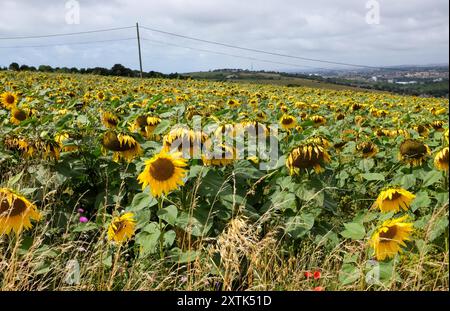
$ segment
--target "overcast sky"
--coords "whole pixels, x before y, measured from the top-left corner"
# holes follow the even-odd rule
[[[0,0],[0,38],[21,36],[76,32],[116,27],[132,26],[138,21],[140,25],[200,38],[251,48],[304,57],[351,63],[379,66],[389,65],[447,63],[449,58],[449,0],[378,0],[380,11],[379,24],[367,22],[366,15],[372,13],[366,6],[367,0],[160,0],[99,0],[93,1],[79,0],[79,24],[70,24],[73,11],[66,8],[67,0]],[[19,64],[86,67],[110,67],[117,62],[136,70],[139,66],[136,40],[89,44],[18,48],[4,48],[8,47],[45,45],[131,38],[136,37],[135,28],[101,33],[22,40],[0,40],[0,66],[6,66],[15,61]],[[279,70],[301,70],[302,68],[284,64],[271,64],[256,60],[242,59],[147,41],[142,41],[143,65],[145,71],[184,72],[222,68],[233,68]],[[141,37],[156,41],[254,58],[309,67],[328,67],[332,65],[242,51],[160,34],[141,29]]]

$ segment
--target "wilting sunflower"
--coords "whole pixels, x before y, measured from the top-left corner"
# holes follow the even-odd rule
[[[429,133],[429,131],[427,127],[423,125],[418,125],[414,127],[414,130],[417,131],[418,134],[423,137],[428,137]]]
[[[125,134],[120,133],[118,134],[112,131],[107,131],[104,135],[102,139],[102,144],[106,149],[114,152],[113,156],[113,160],[117,162],[122,158],[129,162],[131,162],[135,157],[140,155],[142,152],[140,145],[132,136]]]
[[[363,158],[370,158],[374,156],[378,151],[378,147],[373,143],[369,141],[365,142],[362,142],[357,145],[356,148],[361,154]]]
[[[430,148],[425,144],[417,140],[411,139],[407,139],[401,143],[398,158],[402,161],[413,166],[420,166],[425,160],[427,156],[431,154]]]
[[[337,121],[342,120],[346,117],[345,116],[343,113],[339,113],[335,115],[335,118]]]
[[[14,108],[18,101],[18,97],[15,93],[9,92],[4,92],[1,96],[1,100],[3,105],[6,109],[9,109]]]
[[[160,118],[151,116],[149,115],[142,115],[138,117],[137,117],[132,127],[132,130],[137,131],[139,131],[141,135],[147,138],[151,137],[155,128],[160,124],[161,120]]]
[[[387,258],[392,258],[398,253],[402,252],[402,246],[406,246],[405,241],[410,240],[410,237],[413,231],[413,223],[404,222],[408,217],[406,214],[405,216],[398,218],[385,221],[375,232],[372,237],[370,243],[374,250],[374,254],[377,260],[381,261]]]
[[[382,191],[381,192],[372,207],[379,208],[383,212],[389,212],[391,211],[398,212],[402,209],[406,211],[410,206],[412,202],[415,198],[415,195],[404,189],[397,187],[392,188],[388,188]]]
[[[171,191],[178,188],[178,186],[184,185],[183,179],[185,176],[187,171],[185,168],[187,164],[185,159],[181,158],[181,153],[174,153],[172,154],[162,151],[145,162],[145,169],[139,174],[138,179],[139,183],[142,183],[143,190],[149,184],[153,197],[160,197],[163,193],[167,195]]]
[[[120,120],[118,116],[115,115],[110,112],[106,111],[105,110],[102,114],[102,123],[103,123],[105,127],[113,129],[114,128],[116,128]]]
[[[290,115],[285,114],[280,118],[279,122],[281,126],[284,130],[292,129],[293,128],[297,125],[297,121],[295,117]]]
[[[11,123],[18,125],[21,122],[27,119],[27,118],[29,114],[25,109],[21,109],[16,107],[13,107],[11,110],[11,117],[10,119]]]
[[[68,144],[69,138],[70,140],[70,135],[67,133],[57,133],[54,138],[57,143],[58,143],[62,151],[63,150],[65,152],[70,152],[75,151],[79,148],[76,145],[72,144]]]
[[[303,170],[314,169],[317,174],[324,171],[321,165],[330,162],[330,157],[328,153],[325,148],[319,145],[312,143],[307,143],[309,144],[302,145],[292,150],[289,155],[286,161],[286,165],[289,170],[291,175],[298,175],[302,169]]]
[[[318,126],[326,124],[327,121],[325,117],[316,115],[317,116],[311,116],[310,118],[314,123],[315,126]]]
[[[431,124],[431,126],[434,130],[439,132],[444,131],[443,125],[445,124],[443,123],[445,122],[437,120],[439,121],[433,121]]]
[[[10,189],[4,188],[0,188],[0,234],[8,234],[13,231],[18,234],[23,230],[29,229],[32,227],[31,220],[39,221],[42,215],[37,210],[36,206],[30,202],[24,197]]]
[[[224,166],[228,165],[232,163],[236,160],[236,149],[233,147],[228,146],[224,144],[222,144],[216,148],[218,149],[211,152],[208,152],[202,156],[202,160],[205,166]]]
[[[129,212],[117,217],[114,217],[111,223],[108,228],[108,238],[110,241],[114,241],[118,243],[122,243],[130,239],[134,235],[135,231],[135,226],[136,224],[134,218],[134,213]]]
[[[181,152],[184,158],[198,158],[205,144],[207,146],[210,142],[209,138],[207,134],[201,131],[196,131],[181,127],[172,130],[164,136],[163,141],[163,151],[168,152],[176,151]]]
[[[437,169],[443,171],[447,171],[448,173],[449,167],[449,147],[445,147],[437,153],[434,160],[434,164]]]

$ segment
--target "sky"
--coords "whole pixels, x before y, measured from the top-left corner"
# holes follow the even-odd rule
[[[145,30],[143,26],[183,35],[249,48],[302,57],[373,66],[448,64],[449,54],[449,0],[439,0],[244,0],[84,0],[0,0],[0,66],[7,66],[12,62],[37,66],[43,64],[62,67],[108,67],[120,63],[132,69],[139,69],[136,28],[69,36],[13,40],[4,38],[80,32],[110,28],[134,26],[139,21],[140,29],[143,67],[144,71],[177,72],[187,72],[225,68],[288,71],[301,71],[313,68],[352,68],[323,63],[263,54],[208,44]],[[235,55],[215,54],[204,50]]]

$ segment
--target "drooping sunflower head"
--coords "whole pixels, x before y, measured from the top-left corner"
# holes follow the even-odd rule
[[[172,152],[176,151],[181,153],[184,158],[197,158],[200,154],[205,145],[208,145],[210,141],[208,135],[201,131],[196,131],[182,127],[171,130],[163,139],[163,150],[166,152]]]
[[[431,126],[434,130],[439,132],[444,131],[443,125],[444,127],[444,122],[439,120],[435,121],[434,121],[430,124]]]
[[[55,140],[59,145],[61,149],[65,152],[70,152],[75,151],[79,148],[74,144],[69,144],[70,136],[69,134],[65,132],[60,132],[62,133],[57,133],[54,138]]]
[[[105,127],[110,128],[112,129],[117,127],[117,126],[120,121],[119,117],[110,112],[106,111],[105,110],[102,114],[102,122]]]
[[[142,183],[142,187],[144,190],[146,186],[149,186],[153,196],[158,197],[163,194],[167,195],[171,191],[176,189],[180,186],[184,184],[183,178],[185,177],[187,170],[184,168],[187,166],[186,159],[181,158],[181,153],[175,153],[171,154],[161,150],[161,152],[145,162],[145,169],[139,174],[138,179],[139,183]]]
[[[136,224],[134,218],[134,213],[129,212],[117,217],[114,217],[111,223],[108,228],[108,238],[110,241],[114,241],[118,243],[122,243],[127,241],[133,236],[135,232],[135,228]]]
[[[151,137],[156,127],[160,124],[161,120],[160,118],[151,116],[149,115],[140,115],[142,116],[138,116],[132,126],[132,130],[137,131],[143,136],[147,138]]]
[[[420,124],[416,126],[415,125],[414,129],[419,135],[423,137],[427,137],[429,133],[429,131],[427,127],[423,125],[420,125]]]
[[[398,212],[401,210],[408,210],[412,202],[415,198],[415,195],[404,189],[399,187],[393,187],[382,190],[374,203],[374,207],[379,208],[383,212],[392,212],[390,211]]]
[[[7,109],[11,109],[16,106],[16,105],[18,101],[18,95],[14,93],[10,92],[5,92],[1,94],[1,99],[3,106]]]
[[[61,148],[59,144],[59,143],[52,139],[43,139],[35,143],[36,148],[39,153],[41,154],[43,159],[52,159],[59,160],[60,156]]]
[[[114,152],[113,156],[113,160],[117,162],[121,159],[125,159],[126,161],[131,162],[135,157],[139,156],[142,152],[140,145],[132,136],[125,134],[120,133],[118,134],[113,131],[108,131],[103,135],[102,142],[103,147],[106,149]]]
[[[381,261],[387,258],[392,258],[398,253],[402,252],[402,247],[406,246],[405,241],[410,240],[411,235],[413,231],[413,223],[405,222],[409,216],[404,216],[399,218],[387,220],[378,228],[376,230],[372,236],[370,243],[374,250],[374,254],[377,260]]]
[[[378,147],[374,143],[370,141],[365,141],[367,142],[362,142],[357,145],[356,148],[361,154],[363,158],[370,158],[377,154],[378,150]]]
[[[318,126],[326,124],[327,121],[325,117],[317,115],[313,116],[310,117],[310,118],[314,123],[317,127]]]
[[[250,136],[258,137],[263,137],[268,136],[269,132],[265,124],[262,123],[257,121],[245,121],[240,124],[242,127],[242,131],[244,131]]]
[[[449,147],[446,147],[442,149],[436,154],[434,161],[434,164],[437,169],[441,171],[445,171],[448,172],[449,168]]]
[[[325,137],[318,135],[319,136],[314,136],[308,139],[307,142],[308,143],[316,144],[320,146],[321,146],[326,149],[329,148],[330,144],[330,143]]]
[[[228,146],[224,144],[220,144],[222,145],[216,146],[214,150],[203,155],[202,156],[202,160],[205,166],[225,166],[233,163],[236,159],[236,149],[232,146]]]
[[[8,234],[13,231],[17,234],[24,230],[30,229],[32,227],[31,220],[39,221],[41,218],[41,214],[37,210],[36,206],[26,199],[26,198],[10,189],[6,188],[0,188],[0,235],[4,234]]]
[[[409,164],[413,166],[420,166],[431,153],[430,149],[427,145],[420,141],[412,139],[407,139],[401,143],[398,158],[403,162]]]
[[[346,117],[345,116],[343,113],[337,113],[335,116],[335,118],[337,121],[342,120]]]
[[[285,114],[285,115],[282,116],[279,121],[281,127],[285,130],[291,129],[295,127],[297,125],[297,121],[295,117],[294,116]]]
[[[291,175],[297,175],[303,170],[314,169],[316,173],[320,173],[324,171],[322,165],[331,161],[330,157],[328,153],[325,148],[317,144],[313,143],[306,143],[308,144],[301,145],[291,151],[286,161],[286,165],[289,170]]]

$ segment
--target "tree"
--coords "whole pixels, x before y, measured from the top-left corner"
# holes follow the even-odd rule
[[[9,66],[9,70],[18,71],[19,71],[20,67],[19,69],[19,64],[15,62],[11,63]]]

